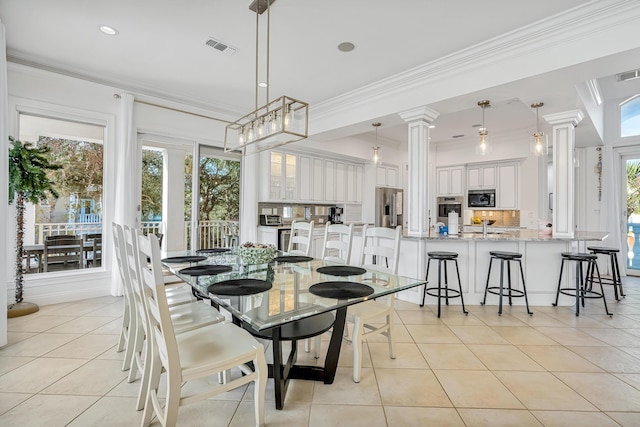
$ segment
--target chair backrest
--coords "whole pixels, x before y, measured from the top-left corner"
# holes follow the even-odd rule
[[[297,220],[293,220],[291,227],[291,234],[287,252],[291,254],[309,256],[311,249],[311,243],[314,224],[313,221],[308,222]]]
[[[124,241],[124,251],[125,261],[123,264],[126,270],[124,274],[128,276],[132,294],[132,311],[135,310],[142,325],[144,331],[148,336],[148,322],[146,304],[143,294],[145,290],[141,284],[141,280],[139,276],[138,261],[138,254],[135,247],[136,231],[125,224],[123,227]]]
[[[65,239],[72,238],[76,238],[76,236],[71,234],[61,234],[57,235],[49,235],[45,236],[45,241],[50,240]]]
[[[321,257],[324,260],[346,264],[350,263],[349,262],[352,243],[353,227],[353,223],[349,226],[341,224],[332,224],[328,222],[325,227],[325,231],[322,254]]]
[[[399,255],[402,227],[398,225],[395,229],[383,227],[369,227],[365,225],[362,232],[363,240],[360,261],[361,266],[367,269],[396,274],[398,270]]]
[[[148,330],[153,346],[157,349],[158,355],[165,369],[175,375],[180,371],[180,365],[178,349],[164,286],[159,242],[155,235],[144,236],[141,231],[137,229],[134,241],[134,248],[137,254],[137,264],[138,272],[144,291],[145,304],[147,312]],[[146,263],[146,259],[150,259],[150,264]]]
[[[124,231],[121,225],[114,222],[112,224],[112,231],[113,235],[116,259],[119,274],[123,285],[125,301],[132,313],[135,309],[135,303],[133,300],[133,290],[131,284],[130,278],[127,271],[127,260],[126,255]]]
[[[69,236],[59,237],[45,240],[44,245],[43,260],[45,271],[49,271],[51,267],[55,265],[64,267],[77,264],[77,268],[82,268],[83,258],[83,242],[81,238],[70,235]]]
[[[101,265],[102,251],[102,233],[89,233],[84,236],[85,242],[92,242],[92,248],[87,249],[87,257],[93,262],[93,266],[97,266]]]

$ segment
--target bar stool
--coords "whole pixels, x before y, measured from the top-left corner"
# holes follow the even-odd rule
[[[426,281],[428,282],[430,262],[433,260],[438,260],[438,287],[428,287],[425,283],[422,300],[420,307],[424,306],[426,294],[438,298],[438,311],[437,315],[440,319],[441,311],[441,300],[445,299],[446,305],[449,305],[449,299],[460,297],[463,312],[466,316],[468,313],[465,308],[461,285],[459,270],[457,260],[458,254],[454,252],[440,251],[428,252],[428,260],[426,276]],[[448,288],[447,261],[453,261],[455,264],[458,282],[458,290]],[[442,287],[442,273],[444,269],[444,290]]]
[[[485,305],[488,292],[499,296],[499,307],[498,314],[502,315],[503,297],[505,295],[504,282],[504,265],[507,264],[507,295],[509,299],[509,305],[512,306],[512,298],[517,297],[524,297],[527,313],[533,315],[529,308],[525,282],[521,260],[522,254],[517,252],[491,251],[490,253],[491,257],[488,272],[486,285],[484,294],[484,298],[480,305]],[[521,275],[523,290],[516,289],[512,288],[511,281],[511,273],[510,262],[512,261],[518,263]],[[490,277],[492,265],[494,259],[500,260],[500,286],[489,286]]]
[[[625,297],[622,285],[620,271],[617,256],[619,249],[615,248],[601,247],[588,247],[587,249],[593,254],[599,255],[600,254],[609,256],[610,260],[611,274],[611,279],[607,278],[601,278],[603,284],[609,285],[613,285],[614,289],[614,293],[616,301],[619,301],[618,288],[621,297]]]
[[[602,298],[607,315],[612,316],[607,306],[602,282],[597,264],[597,255],[586,253],[576,253],[566,252],[561,254],[562,260],[555,303],[551,305],[557,306],[560,293],[570,296],[575,296],[576,300],[576,316],[579,316],[580,310],[580,302],[584,308],[585,298]],[[561,288],[562,276],[565,261],[576,261],[575,288]],[[599,293],[587,288],[585,278],[582,265],[585,261],[587,264],[587,279],[591,276],[591,286],[593,282],[593,271],[597,272],[598,280],[600,284],[601,292]]]

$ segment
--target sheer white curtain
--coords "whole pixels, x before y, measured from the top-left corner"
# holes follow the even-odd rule
[[[0,145],[0,170],[3,177],[8,177],[8,138],[9,134],[8,123],[8,99],[7,76],[6,47],[5,27],[1,20],[0,23],[0,137],[2,141]],[[0,191],[0,265],[5,272],[13,272],[14,268],[10,267],[10,263],[8,257],[7,242],[13,242],[14,238],[9,238],[7,226],[8,207],[8,187],[5,179],[0,180]],[[0,347],[7,343],[7,292],[6,285],[9,280],[9,277],[3,277],[0,281]]]
[[[120,108],[117,127],[116,168],[116,191],[114,221],[120,224],[136,228],[140,226],[138,219],[138,209],[139,173],[140,167],[137,134],[133,127],[133,112],[134,96],[123,92],[120,96]],[[112,274],[111,294],[115,296],[123,295],[123,286],[118,274]]]
[[[620,211],[622,205],[621,201],[622,187],[620,165],[621,159],[620,155],[610,146],[603,147],[603,191],[605,211],[601,216],[602,228],[610,233],[603,246],[621,248],[621,251],[626,251],[626,241],[624,246],[622,245],[621,234],[621,219],[623,216]],[[624,262],[620,262],[621,275],[626,275],[626,267]],[[623,253],[620,258],[624,259]]]

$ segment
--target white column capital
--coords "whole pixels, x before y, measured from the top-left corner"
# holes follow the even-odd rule
[[[431,123],[438,117],[440,113],[425,106],[424,106],[398,113],[401,118],[407,122],[412,122],[421,120],[426,122]]]
[[[547,121],[549,124],[554,125],[572,124],[575,127],[581,122],[584,117],[584,115],[581,110],[573,110],[569,111],[544,115],[543,114],[543,119]]]

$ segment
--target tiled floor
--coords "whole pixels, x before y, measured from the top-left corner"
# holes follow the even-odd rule
[[[351,346],[344,344],[334,385],[295,380],[290,385],[284,411],[275,411],[271,380],[267,390],[266,421],[269,426],[548,426],[640,426],[640,279],[625,278],[627,297],[619,303],[609,298],[614,317],[605,316],[601,301],[590,300],[579,318],[575,316],[572,307],[533,307],[534,315],[529,317],[522,306],[509,307],[500,318],[495,306],[471,306],[469,316],[463,316],[458,305],[447,307],[440,321],[434,314],[434,306],[421,307],[405,302],[397,302],[397,359],[389,359],[384,337],[377,337],[366,344],[362,380],[358,385],[351,381]],[[121,371],[123,353],[114,351],[121,322],[122,298],[104,297],[78,302],[41,307],[37,314],[9,320],[9,344],[0,350],[0,426],[139,426],[141,413],[133,408],[139,382],[127,383],[126,372]],[[251,385],[181,409],[178,425],[246,426],[254,424]],[[300,362],[315,363],[310,354],[300,353]]]

